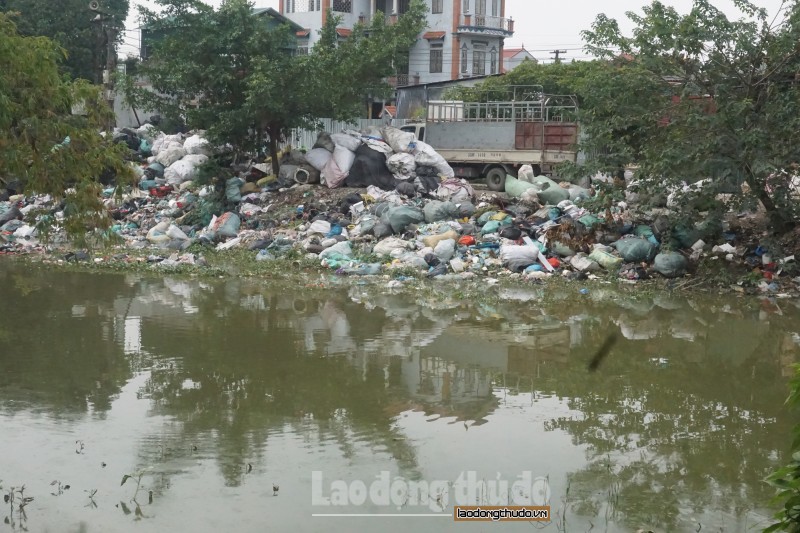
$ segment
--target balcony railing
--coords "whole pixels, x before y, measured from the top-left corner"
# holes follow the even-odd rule
[[[514,23],[513,19],[492,16],[471,14],[462,14],[459,29],[463,31],[494,32],[498,32],[509,36],[514,33]]]

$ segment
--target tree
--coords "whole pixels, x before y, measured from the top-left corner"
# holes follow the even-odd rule
[[[336,32],[337,18],[329,14],[320,39],[307,56],[294,54],[295,38],[287,26],[271,30],[264,21],[252,13],[252,6],[247,0],[226,0],[217,11],[198,0],[157,0],[163,9],[159,14],[143,9],[143,21],[152,34],[162,36],[154,42],[152,56],[141,65],[140,73],[150,81],[152,89],[134,89],[133,99],[170,117],[184,118],[190,128],[207,129],[211,140],[230,144],[240,151],[261,150],[268,142],[274,173],[278,172],[278,144],[292,128],[312,125],[318,117],[346,119],[358,116],[368,91],[386,85],[383,79],[392,73],[395,62],[414,42],[424,26],[424,3],[416,0],[396,24],[389,24],[378,15],[369,26],[357,25],[347,39],[341,41]]]
[[[637,177],[645,187],[656,189],[710,179],[700,191],[711,199],[726,187],[743,182],[750,188],[741,200],[761,200],[776,231],[784,229],[800,215],[792,187],[792,171],[800,160],[800,147],[793,139],[800,126],[800,99],[796,74],[800,69],[800,4],[795,0],[785,1],[774,18],[747,0],[734,2],[744,16],[732,21],[707,0],[695,0],[691,11],[685,16],[657,1],[643,8],[643,14],[627,13],[636,26],[631,37],[623,36],[617,21],[600,14],[589,31],[583,33],[590,52],[608,60],[606,73],[585,79],[591,87],[591,97],[581,118],[588,142],[584,148],[600,154],[593,164],[600,166],[637,163]]]
[[[66,52],[66,59],[60,63],[61,69],[75,79],[81,78],[97,83],[101,82],[100,74],[106,63],[107,46],[105,42],[105,35],[99,23],[92,21],[98,14],[88,9],[89,0],[62,0],[56,3],[49,0],[0,0],[0,11],[20,13],[16,20],[19,33],[25,36],[46,36],[60,45]],[[129,7],[129,0],[102,0],[101,9],[113,18],[116,26],[122,27],[127,16]]]
[[[100,198],[98,177],[110,170],[115,171],[120,182],[133,177],[131,169],[124,164],[127,147],[114,145],[99,134],[99,128],[108,122],[111,113],[99,89],[82,80],[66,81],[59,74],[58,61],[64,57],[65,51],[45,37],[21,37],[8,14],[0,13],[0,179],[19,179],[26,190],[48,194],[67,201],[65,226],[69,234],[78,237],[84,235],[87,227],[107,227],[109,220]],[[73,114],[76,108],[83,108],[83,113]]]
[[[512,98],[513,87],[540,86],[544,94],[559,95],[577,95],[580,104],[584,102],[591,92],[591,88],[585,87],[584,80],[598,70],[604,68],[604,63],[599,61],[574,61],[567,63],[553,63],[543,64],[527,60],[503,76],[490,78],[474,87],[459,87],[449,91],[445,98],[463,99],[468,101],[489,100],[502,100]]]

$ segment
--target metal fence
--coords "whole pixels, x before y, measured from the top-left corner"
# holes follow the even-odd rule
[[[315,144],[319,132],[337,133],[349,129],[358,131],[366,129],[370,127],[381,127],[387,125],[398,127],[405,125],[408,122],[404,119],[359,119],[353,122],[336,121],[331,119],[318,119],[318,129],[314,130],[300,129],[294,129],[288,137],[285,142],[280,145],[281,150],[290,145],[294,148],[301,148],[310,149]]]

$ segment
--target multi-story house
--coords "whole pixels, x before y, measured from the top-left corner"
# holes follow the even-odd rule
[[[428,5],[427,28],[410,50],[407,63],[398,66],[396,86],[424,84],[502,73],[503,69],[503,39],[513,36],[514,24],[512,19],[506,18],[505,0],[426,0]],[[390,21],[405,12],[409,8],[410,0],[280,0],[280,13],[304,28],[298,34],[298,51],[302,53],[310,49],[319,37],[318,33],[326,20],[328,9],[342,18],[337,30],[342,38],[347,38],[357,22],[367,22],[378,13],[383,13]]]

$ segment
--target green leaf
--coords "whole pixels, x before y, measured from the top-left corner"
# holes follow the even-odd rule
[[[131,476],[126,474],[127,475],[124,475],[121,482],[121,486],[125,484],[126,481],[131,478]]]

